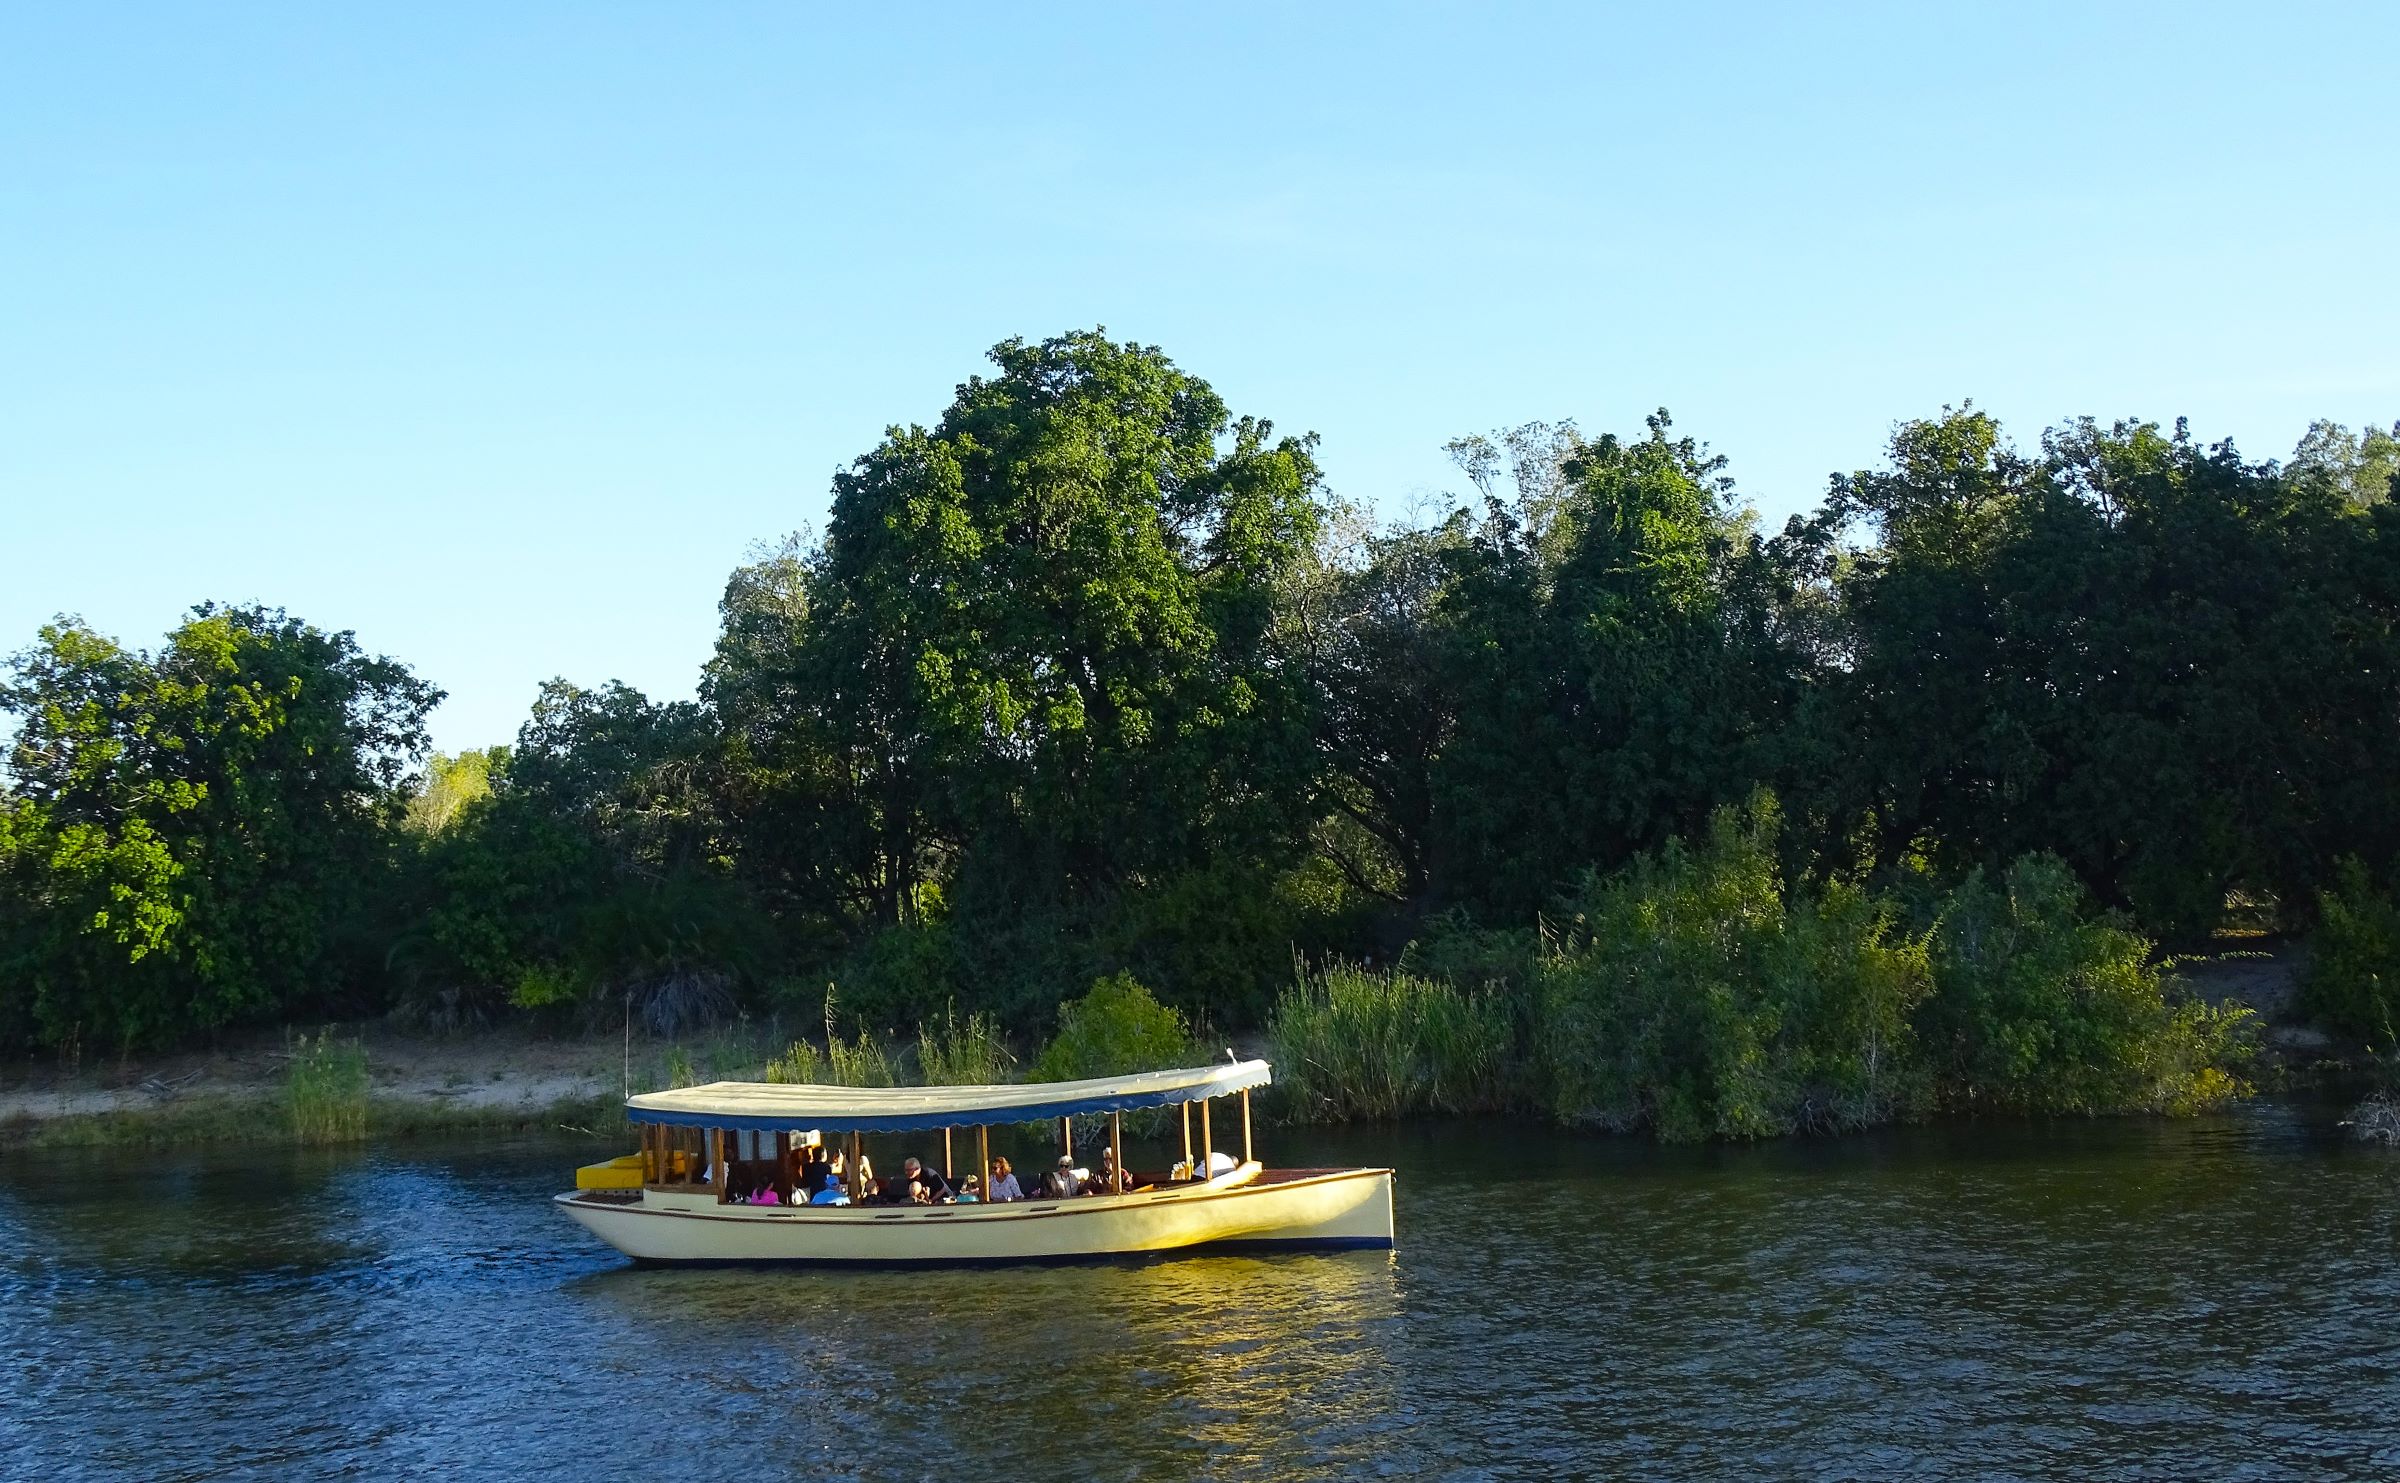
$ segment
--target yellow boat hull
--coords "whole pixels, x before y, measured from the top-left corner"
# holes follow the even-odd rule
[[[1230,1248],[1391,1247],[1394,1237],[1390,1169],[1265,1171],[1249,1163],[1213,1181],[1106,1196],[982,1205],[875,1207],[761,1207],[716,1204],[711,1196],[650,1188],[634,1192],[583,1190],[555,1197],[563,1212],[603,1241],[638,1261],[662,1264],[762,1263],[959,1264],[1056,1261]]]

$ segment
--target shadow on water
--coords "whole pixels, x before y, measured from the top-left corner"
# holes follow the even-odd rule
[[[21,1380],[0,1393],[0,1476],[195,1477],[287,1472],[513,1476],[1158,1477],[1647,1475],[2345,1477],[2400,1469],[2390,1417],[2399,1404],[2400,1158],[2339,1143],[2317,1110],[2264,1106],[2212,1122],[1948,1126],[1752,1148],[1671,1149],[1499,1123],[1291,1133],[1267,1145],[1278,1163],[1389,1163],[1399,1170],[1400,1251],[961,1271],[663,1271],[632,1268],[561,1219],[547,1201],[591,1145],[531,1138],[422,1149],[83,1156],[17,1161],[0,1173],[0,1364]]]

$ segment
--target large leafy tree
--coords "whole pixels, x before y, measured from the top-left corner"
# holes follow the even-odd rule
[[[2400,483],[2400,422],[2386,430],[2370,424],[2360,434],[2326,419],[2313,422],[2297,447],[2287,471],[2302,483],[2319,486],[2353,507],[2363,509],[2392,501],[2395,483]]]
[[[371,960],[364,924],[387,868],[403,773],[425,747],[424,718],[441,693],[395,662],[363,653],[349,633],[326,633],[278,610],[201,605],[154,655],[126,649],[78,622],[61,618],[14,660],[0,702],[19,722],[0,813],[0,991],[11,1036],[104,1049],[160,1044],[199,1030],[322,1004],[359,984]]]
[[[1213,390],[1154,350],[1089,332],[995,347],[996,375],[968,380],[936,426],[899,428],[837,478],[830,532],[813,565],[801,684],[873,815],[880,859],[876,913],[901,922],[939,876],[1023,907],[1109,892],[1232,853],[1271,852],[1300,827],[1309,784],[1305,689],[1275,637],[1278,585],[1309,545],[1318,517],[1318,473],[1306,438],[1276,437],[1267,422],[1232,416]]]
[[[1808,568],[1787,542],[1759,538],[1716,458],[1689,438],[1672,438],[1664,413],[1651,417],[1645,438],[1582,441],[1562,463],[1565,486],[1549,506],[1490,504],[1443,603],[1459,724],[1435,771],[1435,843],[1444,897],[1500,919],[1526,921],[1585,868],[1607,869],[1701,826],[1714,806],[1740,798],[1775,772],[1781,728],[1801,700],[1814,659],[1796,614]]]
[[[846,691],[812,646],[817,552],[797,534],[735,570],[721,597],[721,634],[701,680],[701,696],[716,718],[723,749],[721,783],[735,869],[761,902],[775,912],[794,941],[828,951],[859,926],[900,916],[915,903],[887,864],[886,847],[899,848],[913,870],[919,861],[905,826],[888,837],[880,825],[885,802],[908,814],[907,790],[891,748],[878,742],[889,732],[849,729],[880,715],[854,685]],[[851,705],[832,703],[846,693]]]
[[[1375,528],[1356,510],[1329,524],[1318,561],[1291,590],[1291,621],[1309,657],[1319,748],[1320,820],[1317,845],[1355,891],[1393,903],[1398,926],[1434,902],[1437,874],[1437,776],[1460,727],[1463,698],[1484,683],[1476,635],[1491,616],[1478,601],[1492,591],[1467,585],[1468,574],[1488,571],[1495,541],[1512,541],[1528,571],[1553,568],[1572,522],[1561,521],[1573,489],[1568,470],[1585,446],[1573,423],[1530,422],[1494,433],[1455,438],[1445,448],[1475,488],[1486,517],[1480,525],[1467,507],[1453,508],[1437,520]]]
[[[1425,903],[1433,880],[1434,768],[1457,727],[1457,680],[1447,653],[1441,606],[1469,532],[1462,513],[1438,526],[1358,533],[1295,588],[1294,626],[1304,641],[1316,703],[1321,811],[1316,843],[1353,889],[1404,907]]]
[[[1849,660],[1833,676],[1844,703],[1824,721],[1833,737],[1822,753],[1835,764],[1815,784],[1831,818],[1869,820],[1875,859],[1898,860],[1920,837],[1931,836],[1979,861],[2001,846],[1976,832],[1987,826],[1995,795],[2025,786],[2027,720],[1996,711],[1999,690],[2010,690],[2017,705],[2048,698],[2039,680],[2007,680],[2009,668],[2040,670],[2042,661],[2013,658],[2034,636],[2003,632],[2008,611],[1995,595],[1989,573],[2013,538],[2017,513],[2039,490],[2041,471],[2006,444],[1996,419],[1971,407],[1899,427],[1885,467],[1834,478],[1823,529],[1828,539],[1855,522],[1867,522],[1877,544],[1846,565],[1841,584]],[[2059,616],[2078,622],[2071,605],[2052,601],[2038,615],[2017,611],[2037,625]]]
[[[1850,709],[1850,799],[1875,821],[1884,859],[1921,847],[1961,870],[2041,849],[2059,852],[2104,899],[2179,938],[2207,932],[2237,889],[2302,903],[2343,848],[2371,847],[2394,805],[2394,631],[2386,505],[2362,505],[2345,485],[2305,469],[2293,475],[2148,423],[2076,423],[2048,434],[2038,458],[2014,454],[1989,418],[1970,409],[1901,428],[1887,468],[1835,481],[1833,512],[1871,517],[1879,544],[1852,564],[1842,587],[1854,659],[1839,677]]]

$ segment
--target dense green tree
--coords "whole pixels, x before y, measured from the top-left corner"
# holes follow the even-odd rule
[[[2326,419],[2313,422],[2296,449],[2288,470],[2295,479],[2325,488],[2353,507],[2361,510],[2393,500],[2395,481],[2400,481],[2400,421],[2387,430],[2370,425],[2361,434]]]
[[[1579,442],[1561,465],[1565,486],[1550,508],[1490,501],[1442,602],[1449,669],[1455,678],[1457,730],[1435,767],[1435,843],[1443,898],[1507,920],[1527,920],[1585,868],[1609,868],[1701,826],[1711,810],[1773,777],[1781,728],[1801,699],[1813,660],[1792,617],[1808,570],[1786,543],[1759,538],[1716,457],[1692,440],[1671,438],[1662,412],[1642,439]]]
[[[18,718],[0,835],[0,998],[0,1028],[20,1039],[109,1050],[155,1045],[235,1022],[339,1005],[371,976],[377,888],[388,880],[404,770],[425,747],[424,718],[441,694],[397,663],[362,653],[350,633],[326,633],[278,610],[201,605],[154,655],[126,649],[70,618],[46,626],[0,686],[0,706]]]
[[[1852,964],[1930,937],[1935,987],[1912,1018],[1948,1098],[2016,1106],[2123,1106],[2181,1074],[2090,1046],[2170,1045],[2141,941],[2086,910],[2075,887],[2172,941],[2202,938],[2243,897],[2368,941],[2377,883],[2400,873],[2400,431],[2316,423],[2284,466],[2144,422],[2070,422],[2021,453],[1973,406],[1899,426],[1882,466],[1834,479],[1824,506],[1764,535],[1715,456],[1657,416],[1632,439],[1539,422],[1447,446],[1473,496],[1427,518],[1378,527],[1324,491],[1312,442],[1242,416],[1160,352],[1091,331],[999,345],[932,425],[899,426],[835,477],[828,533],[758,550],[730,576],[696,702],[655,703],[625,686],[546,685],[513,745],[417,761],[435,691],[401,667],[274,611],[204,607],[149,655],[62,619],[13,662],[0,702],[16,723],[0,803],[0,1045],[157,1045],[244,1020],[398,1005],[428,1022],[633,1005],[660,1028],[760,1000],[841,1011],[879,1034],[980,1011],[1020,1034],[1047,1029],[1061,986],[1133,976],[1203,1031],[1257,1024],[1296,953],[1392,956],[1465,988],[1427,997],[1505,1020],[1527,1065],[1563,923],[1583,917],[1576,1034],[1602,1050],[1635,1031],[1684,1038],[1580,1110],[1735,1133],[1822,1122],[1827,1086],[1865,1121],[1920,1097],[1854,1078],[1858,1029],[1810,986],[1899,1012]],[[1790,812],[1734,849],[1714,816],[1765,786]],[[1423,998],[1416,978],[1360,975],[1354,1008],[1379,1014]],[[1670,906],[1683,967],[1626,968]],[[1773,895],[1780,924],[1746,939],[1737,916]],[[2053,946],[1994,958],[1990,932]],[[1755,1098],[1743,1080],[1770,1061],[1784,1080]]]
[[[1320,809],[1317,846],[1356,890],[1403,905],[1424,903],[1431,887],[1435,766],[1457,729],[1458,687],[1440,611],[1469,529],[1462,513],[1433,528],[1353,532],[1344,550],[1328,551],[1293,589],[1292,622],[1307,658],[1316,705]]]
[[[2012,785],[2025,726],[1995,721],[1990,709],[2005,681],[2003,609],[1986,575],[2010,540],[2011,518],[2036,489],[2039,472],[2004,443],[1997,421],[1971,407],[1897,429],[1887,467],[1834,478],[1823,535],[1829,541],[1851,521],[1867,521],[1876,543],[1845,566],[1840,583],[1848,660],[1831,675],[1845,703],[1820,718],[1829,730],[1825,754],[1851,753],[1812,790],[1830,818],[1868,818],[1875,829],[1875,859],[1894,862],[1925,836],[1980,858],[1997,845],[1977,832],[1993,794]],[[2017,684],[2018,697],[2048,695],[2039,680]]]
[[[1901,428],[1887,469],[1835,480],[1832,515],[1870,518],[1879,543],[1850,564],[1841,587],[1850,661],[1832,678],[1846,705],[1836,724],[1853,745],[1834,785],[1837,817],[1851,809],[1875,821],[1879,857],[1892,861],[1921,844],[1959,871],[2043,849],[2062,854],[2103,898],[2178,938],[2206,933],[2235,889],[2303,905],[2337,853],[2367,845],[2395,805],[2393,583],[2381,509],[2363,510],[2324,479],[2294,478],[2149,424],[2079,422],[2049,434],[2038,459],[2012,453],[1987,415],[1969,410]]]
[[[722,746],[721,799],[738,875],[794,939],[827,956],[852,934],[915,906],[914,894],[894,892],[880,812],[890,794],[888,754],[840,723],[859,719],[837,708],[812,641],[814,552],[804,536],[758,552],[731,576],[720,604],[721,632],[700,684],[701,697],[716,719]]]
[[[545,685],[487,795],[468,804],[427,848],[428,906],[422,926],[397,955],[409,974],[410,1007],[430,1021],[492,1013],[503,999],[523,1008],[593,1007],[626,996],[648,1021],[662,1030],[731,1007],[739,979],[761,973],[774,952],[768,923],[730,875],[716,779],[721,751],[709,713],[693,702],[655,704],[622,683],[589,690],[556,679]]]
[[[1215,848],[1257,849],[1291,827],[1308,785],[1304,693],[1271,644],[1278,582],[1307,547],[1317,518],[1317,473],[1307,440],[1275,437],[1268,423],[1232,418],[1215,392],[1152,349],[1111,343],[1096,331],[995,348],[996,376],[970,379],[935,428],[900,428],[836,479],[831,528],[816,571],[811,674],[844,733],[876,746],[892,889],[885,911],[895,921],[940,849],[970,852],[960,868],[998,890],[1004,881],[1104,890],[1135,875],[1194,864]]]
[[[405,816],[410,827],[432,835],[449,826],[469,803],[489,794],[494,771],[505,771],[509,749],[503,746],[483,749],[469,749],[453,755],[436,751],[427,759],[422,777],[411,792]]]
[[[1265,887],[1297,854],[1314,788],[1307,685],[1282,621],[1282,589],[1314,539],[1321,506],[1311,444],[1230,412],[1212,390],[1152,349],[1112,342],[1096,331],[995,347],[996,374],[966,381],[937,425],[900,427],[836,478],[829,532],[819,548],[789,547],[737,575],[707,693],[723,719],[746,808],[740,856],[785,898],[855,934],[898,931],[932,938],[867,945],[853,967],[879,978],[907,964],[939,995],[958,974],[984,983],[1105,971],[1090,958],[1108,923],[1149,891],[1239,862]],[[845,983],[847,1002],[910,1016],[931,1010]],[[943,924],[964,913],[976,930],[947,936]],[[1056,1001],[1052,983],[1026,1004]]]

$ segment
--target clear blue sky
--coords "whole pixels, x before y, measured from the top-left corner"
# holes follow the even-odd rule
[[[1164,348],[1244,410],[1317,433],[1337,491],[1391,510],[1456,483],[1439,451],[1447,436],[1540,417],[1627,429],[1658,404],[1730,457],[1743,490],[1773,518],[1815,501],[1829,471],[1872,463],[1893,422],[1971,395],[2031,442],[2043,424],[2081,413],[2191,419],[2256,456],[2286,454],[2309,420],[2400,417],[2400,134],[2392,89],[2400,6],[2011,6],[1418,8],[1382,5],[1061,7],[13,6],[0,16],[0,641],[13,650],[62,610],[148,646],[199,598],[276,603],[409,662],[452,693],[434,725],[445,749],[509,739],[546,675],[686,695],[711,642],[720,583],[750,543],[823,520],[830,474],[897,421],[931,421],[992,341],[1094,324]]]

